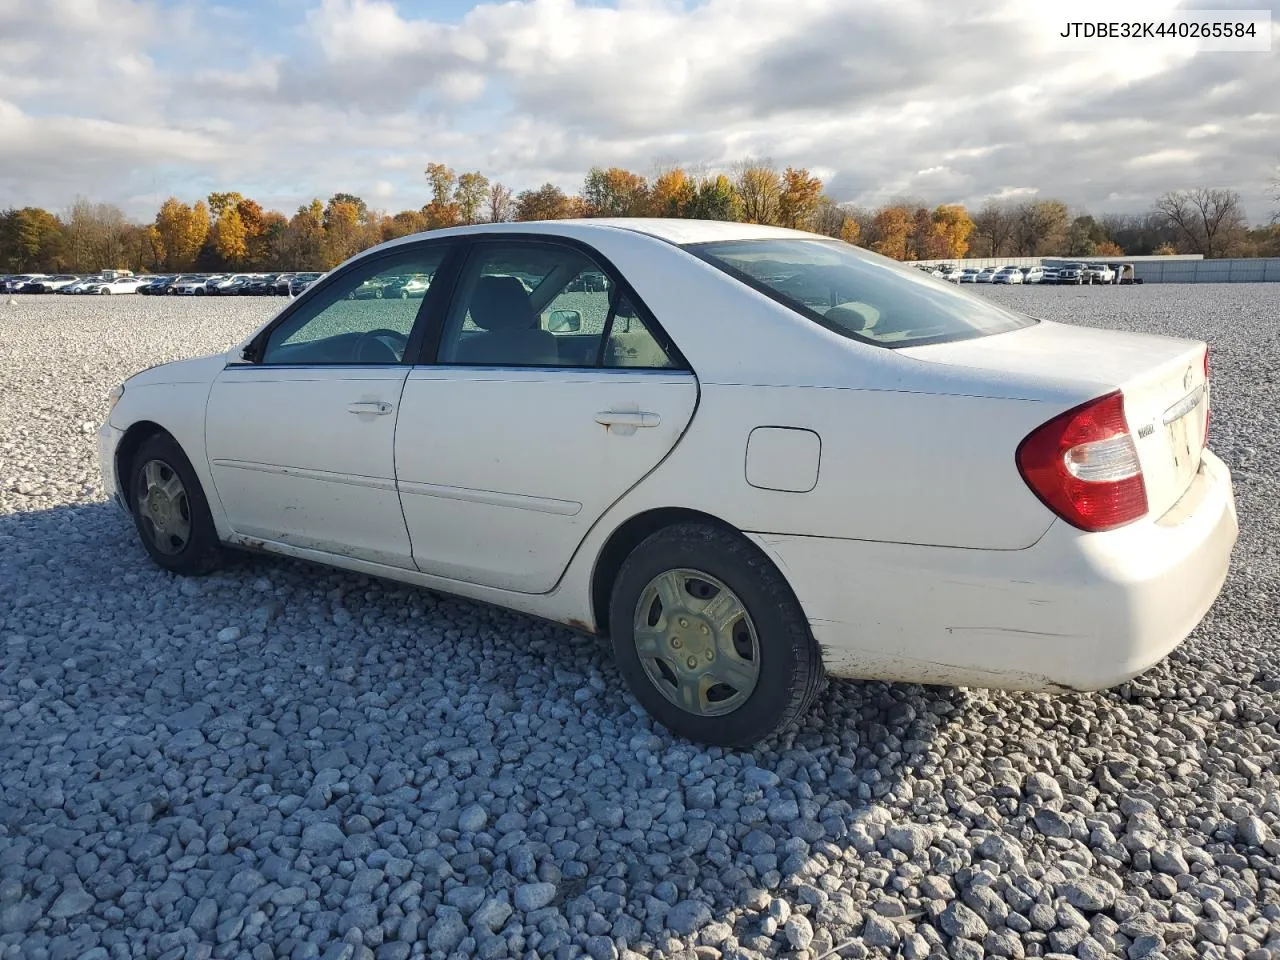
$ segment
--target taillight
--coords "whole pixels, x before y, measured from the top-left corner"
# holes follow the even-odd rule
[[[1209,348],[1206,344],[1203,362],[1204,368],[1203,401],[1205,406],[1204,415],[1204,430],[1202,447],[1207,447],[1209,431],[1210,409],[1210,402],[1209,383],[1210,377]]]
[[[1122,394],[1117,391],[1073,408],[1040,426],[1024,439],[1016,451],[1016,462],[1021,475],[1033,492],[1056,514],[1083,531],[1095,532],[1113,529],[1143,517],[1149,509],[1140,461],[1126,421]]]

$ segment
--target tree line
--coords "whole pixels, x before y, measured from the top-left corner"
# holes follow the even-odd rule
[[[391,213],[373,209],[359,196],[337,192],[326,202],[316,198],[287,216],[237,192],[214,193],[191,204],[169,197],[149,224],[133,222],[116,206],[78,199],[61,215],[34,206],[0,211],[0,271],[89,272],[107,268],[128,268],[137,272],[327,270],[369,246],[409,234],[465,224],[584,217],[676,217],[747,222],[805,229],[856,243],[898,260],[1017,256],[1102,256],[1198,253],[1208,258],[1230,256],[1280,256],[1280,222],[1250,228],[1235,191],[1206,188],[1166,192],[1145,213],[1093,216],[1056,200],[989,201],[975,211],[958,204],[929,205],[906,197],[873,209],[834,201],[821,180],[802,167],[779,169],[767,160],[747,158],[724,173],[707,173],[670,166],[647,176],[617,167],[590,169],[578,194],[570,194],[551,183],[517,192],[479,172],[458,172],[438,162],[424,168],[428,201],[420,208]]]

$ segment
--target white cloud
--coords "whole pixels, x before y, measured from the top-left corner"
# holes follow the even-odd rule
[[[60,207],[76,192],[124,203],[143,216],[156,193],[193,196],[217,187],[236,188],[285,207],[347,189],[391,208],[419,206],[427,197],[421,169],[429,159],[478,170],[518,188],[550,181],[572,189],[592,164],[618,164],[648,173],[660,161],[719,168],[748,153],[821,170],[836,198],[875,204],[902,194],[933,202],[1035,194],[1105,209],[1140,209],[1165,188],[1197,184],[1239,188],[1255,220],[1266,215],[1265,189],[1276,161],[1274,90],[1280,89],[1280,59],[1273,54],[1193,54],[1178,46],[1058,38],[1067,20],[1116,19],[1113,3],[1030,4],[1017,0],[727,0],[619,0],[613,7],[583,0],[518,0],[481,4],[453,22],[431,19],[429,5],[397,0],[304,0],[275,8],[279,23],[200,0],[0,0],[0,205],[30,201]],[[1139,0],[1125,5],[1123,19],[1159,18],[1174,10],[1171,0]]]

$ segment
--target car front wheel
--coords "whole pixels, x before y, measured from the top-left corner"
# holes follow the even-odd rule
[[[181,575],[198,576],[211,572],[220,564],[221,548],[205,495],[190,463],[179,445],[168,434],[157,434],[144,441],[133,458],[129,468],[130,506],[140,538],[149,555],[161,567]]]
[[[787,583],[763,552],[735,532],[709,524],[691,523],[667,527],[644,540],[624,562],[614,584],[610,606],[610,630],[618,666],[637,700],[668,729],[691,740],[729,747],[745,747],[795,726],[812,704],[824,677],[822,658],[803,611]]]

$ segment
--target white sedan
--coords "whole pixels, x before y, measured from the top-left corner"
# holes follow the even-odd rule
[[[404,237],[361,254],[324,277],[242,344],[222,354],[150,368],[119,386],[99,438],[104,481],[157,564],[184,575],[209,572],[231,546],[300,557],[500,605],[609,638],[633,695],[667,727],[692,739],[746,745],[795,725],[813,700],[825,675],[1047,691],[1107,688],[1146,670],[1179,645],[1220,593],[1238,531],[1230,474],[1207,446],[1208,364],[1206,344],[1035,320],[859,248],[807,233],[735,223],[630,219],[482,225]],[[410,273],[431,279],[424,298],[347,299],[360,285]],[[587,289],[585,272],[608,278]]]
[[[138,287],[147,282],[149,278],[127,277],[121,277],[113,279],[105,280],[89,285],[80,292],[102,295],[133,294],[137,292]]]

